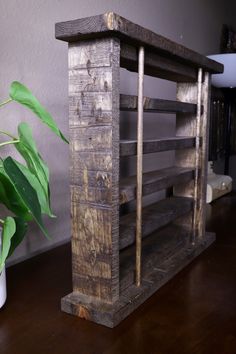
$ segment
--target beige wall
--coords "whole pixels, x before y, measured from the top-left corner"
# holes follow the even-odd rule
[[[229,4],[232,1],[214,0],[87,0],[0,0],[0,41],[1,45],[0,94],[1,100],[7,97],[9,84],[14,80],[19,80],[31,88],[56,119],[61,129],[67,134],[68,103],[67,98],[67,44],[54,39],[54,26],[55,22],[63,21],[97,14],[112,10],[129,19],[204,54],[214,53],[218,51],[220,31],[223,22],[229,23],[233,21]],[[49,247],[62,243],[70,237],[69,208],[68,167],[68,146],[62,143],[40,124],[26,110],[12,103],[7,107],[1,109],[0,129],[6,129],[15,131],[16,123],[22,120],[27,120],[31,123],[36,140],[41,151],[51,170],[51,184],[52,204],[54,212],[57,216],[57,220],[45,221],[50,233],[53,237],[53,242],[46,241],[36,227],[32,227],[29,235],[12,258],[11,262],[30,256]],[[175,98],[175,85],[166,82],[147,78],[145,82],[145,94],[154,97]],[[171,134],[174,129],[174,118],[166,117],[164,124],[160,124],[161,117],[151,116],[147,122],[145,134],[149,137]],[[122,72],[121,89],[124,93],[135,92],[136,84],[136,78],[134,74],[127,75]],[[173,156],[169,153],[160,155],[157,159],[144,162],[148,168],[155,168],[170,164]],[[128,129],[132,136],[134,130],[132,117],[122,116],[122,136],[127,136]],[[11,149],[5,148],[2,153],[7,154]]]

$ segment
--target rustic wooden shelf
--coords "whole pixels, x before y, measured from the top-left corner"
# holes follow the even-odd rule
[[[69,42],[69,94],[70,166],[73,292],[62,299],[62,309],[66,312],[112,327],[116,325],[214,241],[214,235],[205,232],[208,137],[209,95],[212,74],[223,72],[223,65],[136,24],[112,12],[101,15],[56,24],[56,38]],[[143,126],[150,117],[143,112],[176,114],[176,123],[175,136],[150,140],[143,140]],[[177,86],[176,101],[145,97],[143,88],[144,74],[176,82]],[[143,171],[143,154],[174,150],[174,166],[156,171]],[[120,111],[137,111],[137,140],[120,140]],[[138,95],[123,95],[120,91],[120,67],[138,73]],[[120,161],[123,157],[136,156],[137,167],[136,176],[120,177]],[[143,197],[165,189],[172,187],[173,196],[146,206],[142,209]],[[135,201],[136,211],[120,217],[120,206],[131,201]],[[126,164],[132,159],[126,158]],[[147,204],[149,198],[144,198]]]
[[[165,151],[183,149],[190,148],[194,148],[195,146],[196,138],[194,137],[172,137],[168,138],[165,138],[148,140],[144,140],[143,143],[143,154],[147,154]],[[120,143],[120,155],[121,157],[137,155],[137,141],[135,140],[121,140]]]
[[[174,166],[156,171],[148,172],[143,174],[143,194],[144,196],[175,185],[180,184],[186,183],[194,179],[194,168],[186,168],[178,167]],[[121,179],[120,184],[120,204],[126,203],[131,201],[136,198],[136,176],[132,176]]]
[[[172,197],[157,202],[147,206],[148,207],[143,208],[142,231],[142,238],[146,237],[163,226],[167,225],[175,220],[191,211],[193,207],[193,199],[184,197]],[[129,246],[135,242],[136,225],[136,212],[132,212],[125,215],[120,218],[120,229],[119,246],[121,250]]]
[[[143,108],[145,112],[154,113],[155,112],[172,114],[181,112],[182,113],[189,113],[196,114],[197,110],[197,105],[192,103],[169,100],[151,98],[147,97],[143,97]],[[128,95],[120,94],[120,111],[137,111],[138,105],[138,97],[134,95]]]

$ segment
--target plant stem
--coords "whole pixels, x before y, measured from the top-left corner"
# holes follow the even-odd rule
[[[13,140],[1,143],[0,142],[0,147],[5,146],[11,144],[16,144],[20,142],[20,141],[18,138],[17,140]]]
[[[7,100],[2,102],[1,104],[0,102],[0,107],[5,105],[14,100],[10,98],[8,99]]]
[[[15,140],[17,140],[17,138],[8,132],[0,130],[0,134],[2,134],[6,135],[11,138]]]

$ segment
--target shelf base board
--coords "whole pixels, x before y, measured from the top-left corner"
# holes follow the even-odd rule
[[[179,252],[164,263],[161,270],[155,269],[142,280],[141,286],[137,288],[134,284],[130,286],[122,292],[118,301],[112,304],[103,302],[92,297],[80,293],[74,292],[62,298],[61,303],[62,311],[106,326],[112,328],[117,325],[152,295],[162,286],[166,283],[200,254],[215,241],[215,234],[211,233],[207,233],[204,239],[193,246],[184,248]]]

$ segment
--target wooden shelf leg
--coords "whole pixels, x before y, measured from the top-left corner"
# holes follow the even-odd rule
[[[101,322],[103,304],[114,304],[119,298],[119,104],[120,44],[119,40],[112,38],[106,38],[69,44],[69,116],[70,138],[70,177],[72,232],[72,257],[73,293],[62,299],[62,309],[67,312],[99,322]]]

